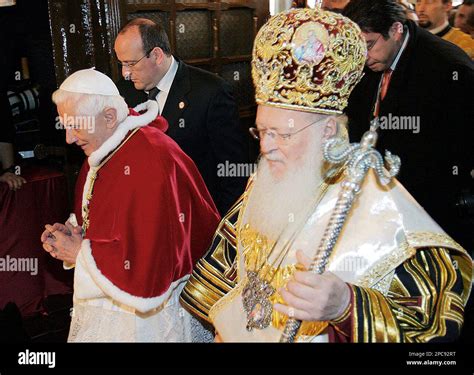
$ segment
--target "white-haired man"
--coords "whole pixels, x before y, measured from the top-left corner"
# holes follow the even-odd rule
[[[212,323],[218,334],[216,340],[240,342],[279,340],[289,316],[303,321],[296,341],[333,342],[418,342],[455,339],[463,322],[462,312],[470,291],[472,264],[468,254],[441,230],[396,180],[385,189],[377,183],[373,172],[369,173],[332,253],[325,273],[318,275],[307,271],[317,249],[341,191],[345,165],[328,165],[323,158],[323,143],[335,137],[347,148],[347,135],[341,113],[354,86],[360,79],[366,56],[366,44],[357,25],[341,15],[321,10],[295,9],[274,16],[261,29],[256,38],[253,54],[253,76],[258,106],[256,128],[251,131],[260,142],[262,156],[256,174],[250,182],[242,198],[221,221],[210,251],[199,262],[181,295],[182,302],[194,313]],[[313,59],[298,59],[297,50],[310,45],[318,52]],[[317,43],[306,38],[310,29],[317,37]]]
[[[178,300],[179,293],[192,270],[192,265],[208,246],[219,217],[213,202],[194,164],[170,138],[164,134],[168,122],[158,115],[157,102],[149,101],[130,111],[110,78],[92,69],[78,71],[67,78],[53,96],[62,124],[66,130],[66,142],[81,147],[88,158],[79,176],[76,188],[76,211],[82,222],[82,230],[71,223],[48,225],[41,238],[44,247],[53,257],[64,261],[66,265],[75,264],[74,295],[74,309],[68,341],[122,342],[147,341],[192,341],[190,315],[181,310]]]

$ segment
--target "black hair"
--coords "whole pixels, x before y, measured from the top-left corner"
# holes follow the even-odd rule
[[[343,14],[359,25],[359,26],[363,32],[381,33],[385,39],[389,39],[389,30],[395,22],[399,22],[405,24],[407,19],[404,8],[395,0],[351,0],[344,9]]]
[[[169,56],[171,55],[171,49],[169,40],[167,35],[164,29],[161,25],[154,22],[148,19],[144,18],[137,18],[132,20],[120,29],[119,34],[123,34],[128,30],[133,27],[138,27],[139,32],[142,40],[143,45],[144,53],[147,53],[156,47],[161,48],[166,55]]]

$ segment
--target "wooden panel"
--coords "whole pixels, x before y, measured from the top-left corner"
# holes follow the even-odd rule
[[[168,12],[160,11],[146,11],[142,12],[128,13],[127,17],[129,21],[135,18],[146,18],[151,20],[155,22],[155,23],[159,23],[165,26],[165,31],[167,31],[168,37],[170,37],[169,32],[166,27],[169,23],[169,14]]]
[[[143,5],[154,4],[152,5],[161,4],[167,4],[168,2],[168,0],[151,0],[153,1],[147,0],[126,0],[127,5]]]
[[[177,3],[188,4],[204,4],[208,5],[207,4],[212,1],[200,0],[178,0],[174,1]]]
[[[50,14],[57,83],[61,82],[73,71],[93,66],[109,75],[115,80],[119,79],[120,71],[114,58],[113,47],[114,41],[121,26],[133,18],[142,17],[161,23],[169,36],[172,52],[186,62],[219,74],[234,85],[242,117],[255,116],[255,106],[250,71],[251,52],[254,38],[258,29],[269,17],[269,3],[264,0],[86,0],[71,1],[63,0],[48,0]],[[77,33],[68,32],[72,23]],[[237,74],[240,80],[234,80]]]
[[[48,0],[48,4],[51,27],[54,60],[55,66],[56,82],[61,83],[69,75],[76,70],[95,66],[98,69],[107,74],[111,73],[110,57],[112,50],[106,27],[108,14],[106,4],[100,0],[82,0],[75,2],[64,0]]]
[[[176,53],[178,57],[185,60],[195,58],[210,58],[212,54],[213,39],[211,27],[212,23],[212,12],[205,10],[186,10],[177,13],[175,22],[176,42]]]
[[[236,99],[240,108],[254,106],[254,90],[251,77],[251,73],[250,62],[245,61],[243,62],[233,63],[222,66],[221,76],[227,81],[233,85]]]
[[[220,18],[220,42],[221,56],[232,56],[249,55],[251,54],[254,37],[253,16],[254,18],[253,9],[239,8],[241,9],[232,9],[221,11]]]
[[[188,63],[208,70],[220,75],[234,86],[235,91],[240,110],[241,117],[255,116],[254,92],[250,72],[250,65],[253,43],[257,30],[267,19],[269,15],[269,8],[268,1],[222,0],[207,1],[201,0],[171,0],[167,1],[145,0],[126,0],[127,19],[142,17],[148,18],[161,23],[168,32],[173,53]]]

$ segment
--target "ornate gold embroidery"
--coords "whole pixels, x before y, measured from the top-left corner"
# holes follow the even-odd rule
[[[236,225],[236,232],[238,236],[242,227],[242,223],[243,217],[247,207],[248,201],[249,196],[253,182],[256,177],[256,172],[250,177],[245,191],[242,196],[242,205],[238,217]],[[236,247],[236,252],[235,265],[238,270],[241,262],[240,256],[239,245],[237,242]],[[238,271],[236,280],[239,282],[241,276]]]
[[[406,232],[406,238],[411,247],[441,247],[446,248],[455,249],[464,253],[467,254],[466,250],[459,244],[446,234],[442,233],[428,232]]]
[[[279,266],[278,270],[267,263],[267,259],[274,242],[268,240],[266,237],[253,230],[246,224],[240,231],[239,236],[243,249],[246,269],[253,269],[256,264],[263,265],[261,272],[263,274],[275,275],[270,283],[276,292],[269,298],[271,303],[286,304],[278,291],[278,290],[286,285],[293,275],[296,270],[296,265]],[[305,336],[315,336],[321,333],[327,326],[328,322],[303,322],[299,334]],[[272,326],[278,329],[283,330],[289,317],[274,310],[272,314]]]
[[[243,288],[246,282],[246,281],[245,277],[242,282],[241,282],[222,298],[217,301],[211,308],[209,311],[209,319],[211,323],[215,320],[215,318],[220,312],[223,308],[233,301],[235,297],[241,294]]]
[[[393,270],[374,285],[373,284],[372,289],[377,290],[383,294],[383,295],[387,295],[389,291],[391,283],[392,283],[395,272],[395,268]]]
[[[357,280],[356,284],[365,287],[372,287],[391,271],[406,260],[413,256],[416,252],[415,248],[409,246],[405,241],[404,243],[400,244],[398,248],[391,252],[386,256],[379,261],[358,280]]]
[[[296,110],[301,110],[327,114],[341,113],[347,105],[348,98],[353,88],[360,80],[366,57],[366,45],[356,24],[335,13],[308,9],[296,9],[273,16],[261,29],[255,39],[252,62],[252,73],[256,94],[256,103]]]
[[[232,218],[239,213],[242,206],[242,197],[234,205],[220,222],[213,239],[211,248],[205,256],[199,260],[181,294],[180,301],[188,310],[206,320],[209,321],[208,313],[210,308],[220,299],[236,286],[236,277],[235,260],[234,255],[236,251],[236,241],[235,236],[236,230]]]
[[[441,248],[419,249],[419,254],[404,262],[403,267],[405,271],[403,282],[399,275],[395,275],[388,297],[384,297],[381,293],[370,288],[362,288],[354,286],[353,331],[353,340],[368,342],[427,342],[435,338],[446,336],[448,329],[447,320],[457,323],[459,327],[462,326],[464,302],[462,298],[454,289],[458,281],[458,273],[448,250]],[[465,257],[460,260],[465,263],[469,263],[469,259]],[[461,278],[466,277],[461,272]]]

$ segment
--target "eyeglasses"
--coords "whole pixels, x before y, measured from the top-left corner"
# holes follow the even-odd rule
[[[367,51],[369,51],[375,46],[382,35],[381,33],[375,40],[367,44]]]
[[[304,127],[297,131],[292,133],[279,133],[275,131],[266,129],[262,129],[260,130],[254,127],[249,128],[249,131],[253,138],[257,140],[261,140],[262,139],[264,135],[268,136],[273,140],[281,141],[285,142],[290,140],[292,136],[293,136],[301,132],[311,126],[321,121],[321,119],[318,120],[313,122]]]
[[[117,59],[117,63],[123,68],[127,68],[131,69],[136,65],[142,60],[146,57],[147,58],[149,58],[151,53],[155,47],[153,47],[142,57],[139,60],[125,63],[122,62]]]

